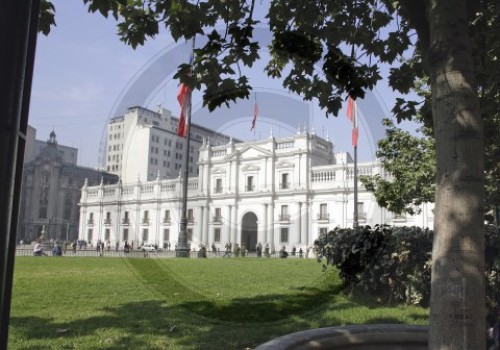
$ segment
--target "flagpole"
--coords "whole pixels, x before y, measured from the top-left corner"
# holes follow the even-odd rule
[[[190,130],[191,132],[191,110],[192,102],[191,104],[192,91],[190,88],[186,97],[187,101],[187,106],[184,110],[187,112],[185,117],[187,121],[186,123],[187,127],[186,138],[186,146],[184,152],[184,162],[183,173],[182,203],[181,212],[180,229],[176,251],[176,257],[189,258],[191,249],[188,244],[187,225],[187,208],[188,190],[189,168]],[[193,37],[192,44],[192,56],[194,53],[195,39]],[[193,59],[191,56],[191,64],[193,63]]]
[[[353,176],[354,186],[354,199],[353,222],[353,228],[356,229],[359,224],[358,201],[358,182],[357,159],[358,133],[357,108],[355,100],[350,96],[348,98],[347,116],[351,120],[353,124],[352,135],[352,143],[354,150],[354,172]]]
[[[353,228],[355,229],[359,226],[358,217],[358,187],[358,181],[357,160],[357,142],[355,146],[354,144],[354,203],[353,224]]]

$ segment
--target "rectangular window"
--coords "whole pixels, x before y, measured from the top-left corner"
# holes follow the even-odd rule
[[[282,173],[281,180],[280,188],[282,189],[286,189],[290,188],[289,179],[288,173]]]
[[[327,207],[327,204],[325,203],[321,204],[320,203],[320,207],[319,220],[328,220],[329,218]]]
[[[193,223],[194,222],[193,209],[188,209],[187,212],[187,221],[191,223]]]
[[[169,223],[171,222],[170,211],[171,210],[165,210],[164,213],[164,220],[163,218],[164,223]]]
[[[165,242],[169,242],[170,240],[170,230],[168,229],[164,229],[163,232],[163,241]]]
[[[289,228],[287,227],[281,227],[280,230],[280,242],[283,243],[288,243],[289,239]]]
[[[361,220],[366,220],[366,213],[364,207],[364,202],[358,202],[357,205],[358,215],[358,219]]]
[[[218,193],[222,193],[222,180],[223,179],[219,178],[217,179],[216,180],[216,184],[215,191],[213,192]]]
[[[250,192],[253,191],[254,191],[254,177],[252,176],[248,176],[247,179],[246,191]]]
[[[142,240],[143,242],[147,242],[149,237],[148,238],[149,234],[149,229],[145,228],[144,227],[142,234]]]
[[[327,227],[320,227],[319,229],[319,233],[320,237],[322,235],[326,235],[328,231]]]
[[[123,229],[123,239],[124,241],[128,241],[129,235],[129,230],[130,229],[127,228]]]
[[[105,239],[104,237],[105,241],[111,240],[110,239],[110,229],[105,229]]]
[[[124,212],[123,224],[129,224],[129,212],[127,211]]]
[[[215,208],[215,215],[213,221],[216,222],[220,222],[222,221],[221,208]]]
[[[107,225],[111,224],[111,214],[110,212],[106,212],[105,224],[109,224]]]
[[[221,239],[221,229],[219,228],[214,228],[214,242],[216,243],[220,243]]]
[[[145,210],[147,211],[144,211],[143,222],[145,224],[149,224],[149,211]]]
[[[289,221],[290,218],[288,212],[288,205],[282,205],[281,207],[281,211],[280,220],[283,221]]]
[[[187,229],[186,234],[187,232],[187,239],[189,243],[192,241],[193,233],[193,229]]]
[[[87,241],[90,242],[93,240],[93,229],[88,229],[87,236]]]
[[[89,213],[88,224],[93,224],[94,222],[94,213]]]

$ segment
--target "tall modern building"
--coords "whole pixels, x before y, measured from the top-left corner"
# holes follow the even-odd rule
[[[277,249],[283,246],[287,249],[311,246],[318,235],[337,227],[349,227],[353,225],[354,205],[358,208],[360,225],[390,224],[432,227],[434,218],[431,204],[422,204],[420,213],[414,216],[396,215],[378,206],[376,199],[359,184],[358,201],[354,204],[354,165],[348,153],[334,153],[332,143],[311,133],[299,132],[293,136],[285,138],[270,137],[261,141],[238,143],[231,141],[217,147],[206,143],[200,145],[199,174],[188,178],[188,238],[193,248],[214,244],[222,250],[227,243],[238,244],[245,249],[254,250],[258,243]],[[115,242],[153,243],[163,247],[169,243],[173,246],[178,240],[183,179],[165,179],[158,177],[150,181],[139,181],[112,185],[86,186],[82,188],[80,219],[80,239],[95,242],[100,239]],[[386,174],[378,162],[358,163],[358,175]]]
[[[17,239],[30,242],[38,238],[43,230],[48,238],[60,240],[73,240],[78,237],[79,221],[79,212],[78,203],[80,199],[81,190],[86,178],[89,184],[110,183],[116,183],[119,178],[115,175],[104,173],[93,169],[77,166],[77,149],[70,147],[58,145],[55,132],[53,130],[47,142],[35,140],[36,131],[32,128],[31,139],[27,144],[27,152],[28,156],[24,165],[20,212]]]
[[[178,118],[172,117],[170,110],[161,109],[158,113],[142,107],[136,106],[128,109],[127,113],[122,116],[111,119],[108,125],[108,134],[105,165],[106,171],[119,176],[123,183],[136,182],[138,179],[142,181],[150,181],[160,176],[161,179],[174,178],[178,176],[184,164],[183,158],[185,155],[186,139],[177,135]],[[199,150],[205,138],[213,145],[220,145],[228,142],[230,137],[195,124],[191,124],[191,140],[189,154],[189,176],[198,176],[198,162]]]

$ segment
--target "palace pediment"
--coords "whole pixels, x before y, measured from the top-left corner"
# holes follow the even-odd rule
[[[223,168],[219,168],[221,167],[212,169],[211,173],[217,175],[221,175],[226,173],[226,170]]]
[[[260,147],[252,145],[249,145],[237,151],[228,156],[228,158],[232,158],[237,156],[238,154],[240,159],[248,159],[261,157],[266,156],[272,156],[272,152]]]
[[[244,165],[241,169],[242,172],[253,172],[261,170],[259,169],[261,168],[254,164],[246,164],[248,165]]]
[[[275,165],[276,169],[280,169],[293,168],[295,167],[295,164],[289,161],[282,161],[278,163],[277,162],[276,167]]]

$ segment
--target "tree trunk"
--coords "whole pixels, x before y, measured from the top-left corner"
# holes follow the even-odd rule
[[[483,194],[484,188],[484,136],[471,55],[471,48],[466,13],[465,0],[429,0],[428,15],[430,27],[430,46],[426,54],[428,69],[431,79],[432,101],[437,160],[435,216],[431,294],[429,349],[460,349],[481,350],[486,348],[485,341],[486,332],[485,321],[484,266]]]

